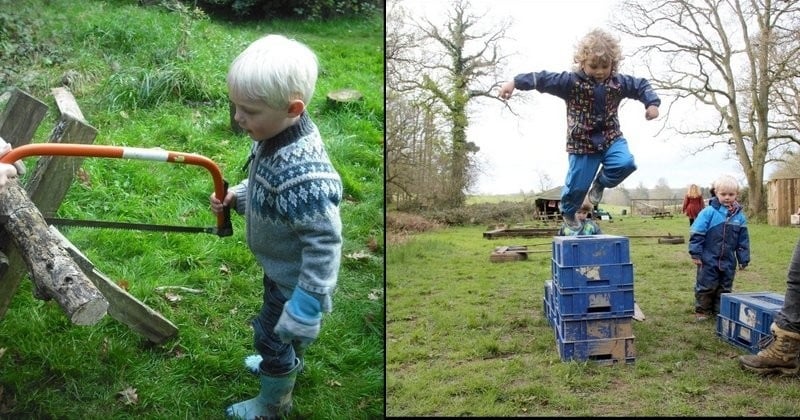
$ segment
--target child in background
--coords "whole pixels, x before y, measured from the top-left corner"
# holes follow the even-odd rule
[[[227,76],[230,101],[235,105],[235,119],[253,140],[247,179],[231,188],[221,203],[212,193],[210,199],[212,211],[219,212],[227,205],[246,218],[246,242],[263,269],[263,302],[260,313],[252,322],[256,355],[248,357],[245,363],[249,370],[260,377],[260,393],[254,398],[231,405],[226,410],[227,417],[250,419],[261,418],[274,419],[286,416],[292,409],[292,394],[297,374],[304,368],[303,351],[319,335],[322,313],[332,310],[331,296],[337,283],[342,241],[339,205],[342,197],[341,181],[326,152],[319,132],[306,109],[314,90],[318,72],[316,55],[305,45],[278,35],[268,35],[252,43],[233,61]]]
[[[564,225],[562,225],[558,232],[558,236],[594,235],[602,234],[601,230],[597,224],[592,220],[590,216],[593,210],[593,205],[588,202],[584,202],[580,209],[575,214],[577,220],[581,226],[580,230],[574,231]]]
[[[557,96],[566,102],[567,124],[567,138],[566,147],[569,165],[561,199],[561,212],[565,224],[572,232],[582,228],[575,215],[587,194],[590,202],[595,206],[601,201],[604,188],[614,188],[637,169],[620,127],[618,109],[623,98],[637,99],[645,105],[645,118],[649,121],[658,117],[660,101],[647,80],[617,73],[622,56],[620,45],[612,35],[600,29],[595,29],[584,36],[577,47],[574,57],[575,71],[561,73],[544,71],[520,74],[501,86],[499,97],[504,100],[509,99],[515,89],[526,90],[535,90]]]
[[[703,321],[719,312],[720,294],[731,293],[738,261],[739,268],[744,270],[750,262],[750,245],[747,221],[742,208],[736,200],[739,190],[738,182],[731,176],[722,176],[713,183],[716,196],[709,201],[709,205],[700,212],[691,227],[690,238],[688,249],[693,263],[697,266],[696,283],[694,288],[695,302],[695,317],[697,321]]]
[[[683,201],[682,211],[689,219],[689,225],[691,226],[699,213],[705,206],[699,187],[695,184],[691,184],[688,189]]]

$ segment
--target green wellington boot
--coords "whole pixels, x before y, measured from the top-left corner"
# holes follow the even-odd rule
[[[285,374],[279,375],[266,375],[263,371],[259,373],[261,387],[259,395],[252,399],[233,404],[226,409],[226,417],[234,419],[245,419],[249,420],[262,419],[273,420],[288,415],[292,408],[292,393],[300,364],[300,359],[296,359],[295,367]]]
[[[754,355],[745,355],[739,357],[740,365],[744,368],[758,373],[764,375],[775,373],[779,373],[785,375],[797,374],[800,370],[800,334],[781,329],[773,322],[771,326],[772,336],[773,341],[767,346]]]

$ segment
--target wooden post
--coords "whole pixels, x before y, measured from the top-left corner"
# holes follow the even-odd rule
[[[82,160],[78,158],[64,157],[44,157],[39,159],[26,185],[27,197],[41,214],[51,216],[55,213],[68,190]],[[51,133],[50,142],[94,143],[97,131],[82,120],[82,115],[74,116],[74,109],[78,108],[77,104],[71,106],[69,98],[75,102],[71,95],[62,95],[56,104],[64,109],[60,119]],[[28,272],[24,258],[9,237],[8,232],[0,237],[0,251],[5,252],[8,259],[8,269],[0,280],[0,320],[5,315],[13,296],[16,292],[22,279]],[[2,122],[0,126],[16,127],[20,124],[40,123],[42,119],[32,120],[26,114],[46,114],[47,106],[18,90],[11,95],[18,95],[17,99],[10,101],[4,113],[8,120]],[[26,139],[18,138],[12,145],[29,144],[37,127],[19,127],[12,130],[21,133],[30,133],[30,137]]]

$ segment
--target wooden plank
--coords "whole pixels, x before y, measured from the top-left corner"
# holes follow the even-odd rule
[[[65,248],[87,276],[104,296],[109,303],[108,314],[116,320],[126,325],[132,330],[140,335],[157,344],[161,344],[174,337],[178,334],[178,328],[170,321],[123,289],[96,268],[92,262],[52,225],[49,229],[58,237]]]
[[[41,122],[44,118],[48,110],[48,106],[42,102],[15,87],[3,112],[0,116],[0,136],[14,147],[30,143]]]
[[[86,123],[85,119],[74,97],[67,87],[58,87],[50,90],[53,95],[60,114],[61,115],[68,115],[75,119]]]
[[[543,237],[554,236],[558,233],[558,228],[524,228],[520,229],[501,229],[484,232],[482,237],[489,239],[493,239],[497,237],[509,237],[513,236],[528,237]]]
[[[32,175],[26,188],[31,199],[45,217],[51,217],[55,214],[68,191],[76,174],[84,159],[79,157],[49,156],[43,156],[38,160],[35,171]],[[64,114],[52,132],[50,142],[61,143],[89,144],[93,143],[97,135],[97,129],[68,114]]]

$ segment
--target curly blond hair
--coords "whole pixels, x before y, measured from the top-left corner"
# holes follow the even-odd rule
[[[573,58],[575,65],[575,70],[581,70],[584,64],[592,60],[595,60],[602,64],[609,64],[611,67],[611,75],[617,73],[619,64],[623,58],[619,40],[608,32],[601,29],[594,29],[588,33],[579,41]]]

